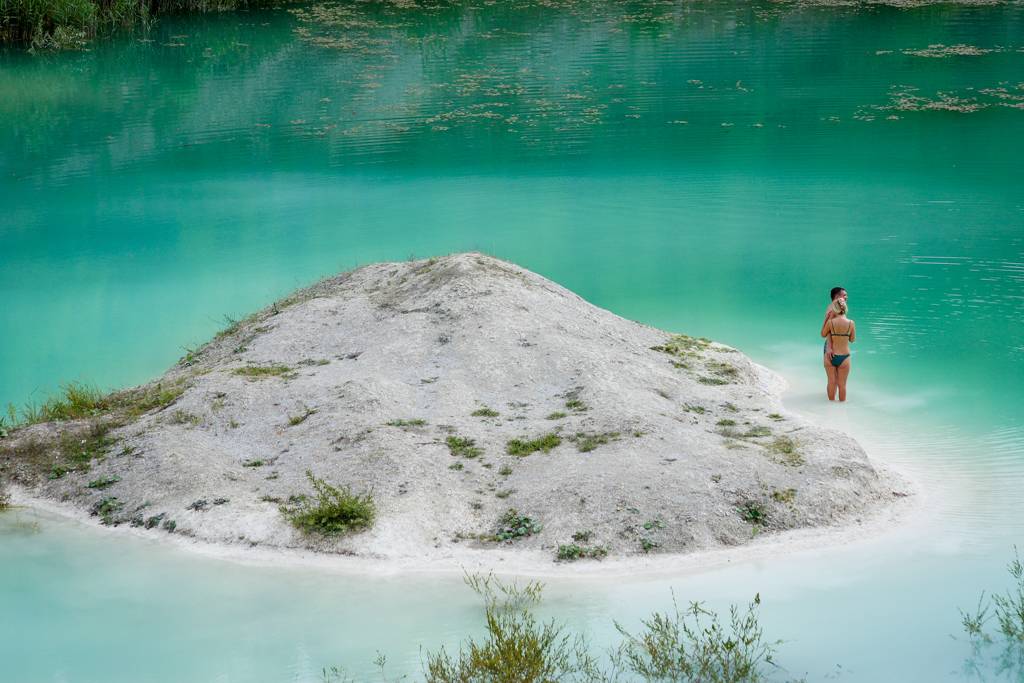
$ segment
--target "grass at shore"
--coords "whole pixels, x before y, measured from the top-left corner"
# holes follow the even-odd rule
[[[116,29],[145,25],[160,13],[197,13],[228,10],[257,6],[260,0],[0,0],[0,44],[19,44],[35,49],[76,49],[84,47],[97,34]]]

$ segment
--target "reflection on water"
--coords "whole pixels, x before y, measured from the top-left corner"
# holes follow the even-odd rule
[[[631,319],[732,343],[790,379],[789,405],[860,438],[873,455],[909,472],[923,486],[923,513],[910,524],[882,538],[682,576],[582,584],[551,581],[549,609],[590,632],[598,645],[614,641],[613,618],[632,626],[675,593],[722,606],[762,593],[768,632],[790,640],[781,654],[792,675],[857,681],[962,679],[969,646],[948,639],[960,630],[956,607],[974,604],[979,590],[1006,585],[1001,562],[1021,533],[1024,433],[1019,407],[1024,379],[1024,194],[1019,183],[1024,117],[1020,104],[1024,11],[1021,7],[811,8],[791,3],[544,3],[341,4],[161,21],[151,32],[95,44],[89,52],[41,55],[0,52],[0,340],[0,403],[38,401],[62,381],[79,378],[114,387],[147,380],[218,329],[224,313],[238,317],[311,280],[360,263],[478,248],[516,261]],[[479,624],[479,606],[457,580],[341,577],[328,572],[239,567],[42,519],[38,535],[17,530],[17,515],[0,517],[0,609],[0,662],[15,662],[16,681],[135,681],[144,670],[155,680],[317,680],[321,666],[338,663],[369,673],[375,648],[386,649],[395,671],[419,671],[418,647],[450,643]],[[817,332],[829,287],[845,284],[860,331],[847,407],[825,403]]]

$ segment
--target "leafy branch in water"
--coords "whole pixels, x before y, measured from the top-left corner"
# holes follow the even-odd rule
[[[730,607],[728,626],[722,625],[717,614],[698,602],[691,602],[687,609],[681,611],[673,594],[673,612],[654,614],[643,622],[644,630],[635,637],[617,622],[615,627],[625,639],[615,656],[621,666],[647,681],[698,681],[712,683],[753,683],[764,680],[766,665],[773,665],[776,648],[783,641],[766,641],[758,617],[760,598],[758,593],[742,612],[735,604]]]
[[[423,680],[429,683],[613,683],[642,681],[665,683],[756,683],[765,679],[779,641],[766,641],[758,619],[759,595],[743,610],[736,606],[731,607],[727,624],[721,624],[718,615],[697,602],[682,612],[673,600],[673,612],[653,614],[635,636],[618,623],[614,624],[624,639],[618,647],[607,652],[606,665],[592,653],[585,638],[554,619],[541,622],[533,612],[542,602],[543,584],[532,580],[524,585],[501,582],[492,575],[466,574],[465,583],[483,599],[486,633],[479,638],[465,638],[454,653],[445,648],[425,654]],[[333,683],[348,681],[337,668],[326,669],[324,680]],[[377,663],[384,681],[383,658],[378,655]]]
[[[972,646],[972,653],[965,664],[965,671],[984,679],[986,672],[993,671],[999,676],[1006,676],[1011,680],[1024,680],[1024,568],[1015,545],[1013,559],[1006,567],[1014,582],[1013,586],[1004,593],[991,594],[987,599],[984,592],[980,595],[977,606],[970,612],[960,609],[962,627]],[[988,626],[994,617],[998,633],[990,632]],[[991,651],[993,647],[997,648],[996,652]]]

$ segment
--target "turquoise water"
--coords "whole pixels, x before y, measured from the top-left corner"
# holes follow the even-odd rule
[[[1005,586],[1004,564],[1021,535],[1024,434],[1020,419],[1024,365],[1024,192],[1020,183],[1024,150],[1024,8],[794,9],[782,4],[586,3],[572,5],[462,6],[402,11],[366,4],[352,14],[270,11],[162,21],[151,32],[94,44],[89,52],[50,55],[0,54],[0,340],[0,404],[39,401],[64,381],[78,378],[111,388],[146,381],[220,328],[224,315],[241,316],[320,276],[367,262],[479,249],[522,263],[625,317],[730,343],[789,378],[788,405],[853,433],[880,459],[909,470],[926,488],[922,521],[878,541],[662,579],[551,584],[551,610],[610,643],[612,617],[630,622],[668,603],[669,589],[721,605],[762,592],[766,624],[787,642],[780,658],[793,675],[861,681],[957,681],[970,648],[949,638],[959,630],[957,606],[972,605],[981,589]],[[419,671],[418,647],[449,642],[480,621],[474,600],[456,579],[356,579],[324,571],[238,566],[42,518],[39,533],[0,536],[0,602],[0,658],[15,681],[114,681],[155,680],[315,680],[322,665],[342,663],[364,672],[379,647],[399,670]],[[823,404],[818,324],[832,285],[846,285],[859,333],[847,407]],[[919,51],[933,45],[973,45],[981,54],[941,56]],[[341,19],[358,27],[342,33],[328,24]]]

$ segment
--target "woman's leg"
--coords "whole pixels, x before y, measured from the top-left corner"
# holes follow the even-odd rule
[[[838,382],[837,381],[837,369],[828,359],[825,355],[824,366],[827,377],[827,392],[828,400],[833,401],[836,395]]]
[[[847,390],[846,392],[847,382],[851,367],[849,358],[847,358],[837,370],[838,397],[841,402],[846,400]]]

